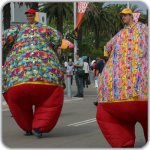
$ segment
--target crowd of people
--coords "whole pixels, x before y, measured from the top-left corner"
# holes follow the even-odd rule
[[[64,61],[66,62],[62,61],[62,65],[64,72],[65,75],[66,71],[69,71],[71,75],[71,86],[73,83],[73,77],[75,77],[75,81],[77,86],[77,94],[73,97],[84,97],[83,90],[83,88],[89,88],[87,87],[91,84],[90,77],[90,70],[92,73],[92,75],[95,80],[95,86],[97,89],[98,81],[98,77],[101,72],[102,72],[103,68],[106,63],[109,57],[100,55],[99,59],[93,60],[90,64],[86,58],[82,58],[80,54],[81,53],[76,53],[76,59],[77,61],[75,65],[74,61],[73,63],[71,58],[69,61],[70,62]],[[81,76],[80,77],[77,73],[78,69],[83,70],[83,75]],[[97,106],[97,102],[93,102],[95,103],[93,104]]]

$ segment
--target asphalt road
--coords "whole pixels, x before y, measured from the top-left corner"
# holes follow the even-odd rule
[[[92,104],[96,99],[96,88],[94,87],[94,83],[93,81],[89,88],[84,88],[84,98],[74,98],[68,99],[66,95],[67,95],[67,89],[64,90],[65,94],[64,103],[61,115],[55,128],[49,133],[44,133],[41,139],[36,139],[35,135],[31,136],[24,136],[25,132],[20,129],[17,125],[10,113],[8,107],[3,100],[2,105],[3,103],[2,112],[2,145],[7,148],[110,148],[112,147],[108,144],[99,128],[95,118],[96,116],[96,106]],[[143,130],[140,124],[137,123],[135,129],[136,137],[135,148],[141,148],[146,144],[144,139]],[[72,89],[72,96],[76,94],[76,86],[73,82]]]

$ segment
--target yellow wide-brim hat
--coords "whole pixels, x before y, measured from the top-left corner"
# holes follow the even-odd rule
[[[118,14],[119,16],[123,14],[131,14],[132,16],[133,13],[131,9],[127,8],[124,9]]]

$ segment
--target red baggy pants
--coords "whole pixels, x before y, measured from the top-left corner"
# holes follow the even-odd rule
[[[36,129],[41,130],[44,132],[49,132],[53,129],[57,122],[61,112],[63,104],[64,95],[64,91],[62,87],[60,86],[55,85],[29,84],[21,84],[23,85],[18,85],[10,88],[7,92],[3,94],[5,99],[7,102],[11,112],[15,120],[20,127],[25,131],[36,130]],[[35,111],[33,114],[33,111],[32,106],[35,105]]]
[[[129,102],[123,102],[103,103],[99,103],[98,105],[96,117],[98,124],[104,136],[110,145],[115,148],[128,147],[134,147],[135,139],[135,125],[138,121],[142,126],[144,131],[144,135],[147,142],[148,136],[148,102],[146,101],[131,101]]]

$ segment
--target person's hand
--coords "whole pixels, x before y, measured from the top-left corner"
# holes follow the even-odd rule
[[[74,65],[73,63],[73,67],[76,67],[75,63]]]
[[[2,48],[4,46],[6,42],[3,40],[2,41]]]

